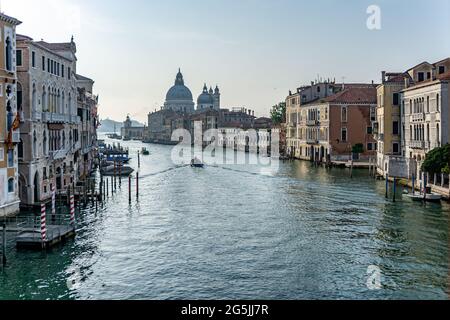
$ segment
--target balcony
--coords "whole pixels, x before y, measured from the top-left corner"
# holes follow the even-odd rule
[[[316,126],[320,125],[320,122],[317,120],[307,120],[306,123],[307,126]]]
[[[412,122],[420,122],[425,120],[425,115],[422,113],[416,113],[418,114],[413,114],[412,117]]]
[[[306,139],[306,143],[310,145],[320,144],[319,143],[319,141],[315,139]]]
[[[409,148],[416,149],[425,149],[425,141],[410,141],[409,146],[411,147]]]
[[[42,118],[42,114],[41,112],[33,111],[32,114],[32,120],[36,121],[40,121]]]
[[[81,118],[78,116],[72,115],[68,116],[70,117],[70,122],[74,124],[80,124],[81,122]]]
[[[52,160],[57,160],[64,159],[67,153],[67,151],[66,149],[62,149],[60,150],[54,151],[50,151],[49,154],[49,158]]]
[[[42,120],[43,122],[58,123],[65,123],[69,122],[69,118],[71,117],[63,114],[52,113],[48,112],[43,112],[42,115]]]

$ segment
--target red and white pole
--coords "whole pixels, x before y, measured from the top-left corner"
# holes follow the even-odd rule
[[[46,206],[45,204],[41,204],[41,235],[43,243],[45,243],[47,239],[47,235],[46,220]]]
[[[70,222],[72,226],[75,226],[75,206],[74,195],[71,195],[70,198]]]

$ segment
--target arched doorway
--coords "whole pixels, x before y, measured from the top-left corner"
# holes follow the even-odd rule
[[[27,187],[26,180],[23,175],[22,176],[20,173],[18,182],[19,188],[19,197],[22,202],[25,202],[25,200],[27,197]]]
[[[35,203],[40,202],[40,183],[39,174],[37,171],[35,174],[33,183],[34,183],[33,201]]]

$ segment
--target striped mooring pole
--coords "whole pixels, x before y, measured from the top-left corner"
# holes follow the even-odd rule
[[[55,222],[56,218],[56,193],[55,186],[52,186],[52,221]]]
[[[73,226],[75,226],[75,204],[74,195],[71,195],[70,198],[70,224]]]
[[[46,206],[43,202],[41,205],[41,230],[42,246],[45,247],[45,243],[47,239],[47,235],[46,220]]]

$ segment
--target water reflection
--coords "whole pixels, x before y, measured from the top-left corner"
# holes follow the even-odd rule
[[[384,198],[384,182],[373,181],[365,170],[355,170],[352,180],[348,170],[316,168],[305,162],[281,163],[279,172],[268,175],[260,166],[240,165],[224,165],[210,166],[203,170],[174,165],[170,160],[171,147],[148,145],[151,155],[141,158],[140,200],[135,200],[133,182],[133,203],[128,203],[127,183],[122,184],[121,190],[109,197],[107,205],[96,212],[94,207],[86,207],[79,216],[79,231],[75,240],[46,254],[11,250],[9,266],[0,276],[0,298],[103,299],[299,299],[307,298],[394,299],[446,299],[450,277],[448,256],[449,204],[423,206],[401,198],[401,187],[396,204]],[[367,288],[367,267],[377,265],[382,271],[382,290],[372,291]],[[128,142],[132,156],[143,147],[139,142]],[[79,282],[69,290],[67,280],[75,277]],[[137,155],[130,164],[137,169]]]

